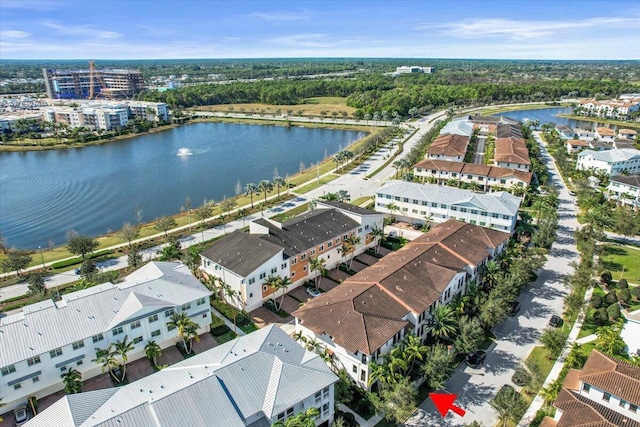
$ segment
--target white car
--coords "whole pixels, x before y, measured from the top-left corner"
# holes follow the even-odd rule
[[[308,294],[313,298],[314,298],[320,295],[321,293],[320,291],[310,287],[309,286],[306,290],[307,294]]]
[[[24,425],[29,419],[29,417],[26,406],[22,406],[14,410],[15,423],[16,427],[19,427]]]

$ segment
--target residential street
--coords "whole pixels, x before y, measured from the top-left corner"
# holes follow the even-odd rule
[[[497,420],[497,416],[489,404],[491,399],[504,384],[515,385],[510,381],[515,369],[527,356],[536,344],[549,319],[552,314],[563,314],[563,297],[567,294],[561,279],[574,271],[569,262],[579,260],[573,233],[578,224],[576,218],[576,207],[553,162],[544,145],[542,151],[543,159],[549,169],[554,185],[560,190],[559,199],[559,222],[557,239],[552,247],[546,263],[539,272],[538,280],[524,289],[518,300],[521,304],[521,309],[515,317],[511,317],[493,329],[498,341],[488,350],[486,361],[480,369],[473,369],[462,364],[446,384],[446,391],[459,395],[456,404],[467,411],[463,418],[450,412],[443,420],[429,398],[423,402],[417,412],[406,422],[406,426],[462,426],[475,420],[484,426],[493,426]],[[539,135],[535,133],[536,140],[542,146]]]

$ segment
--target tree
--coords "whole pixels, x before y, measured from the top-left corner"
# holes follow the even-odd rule
[[[15,271],[18,276],[20,276],[20,271],[28,266],[32,262],[32,258],[26,251],[14,250],[10,250],[6,258],[2,262],[2,267],[3,271],[7,272],[11,271]]]
[[[171,317],[167,325],[169,329],[177,329],[178,335],[182,342],[182,347],[187,354],[191,354],[191,339],[197,336],[197,332],[198,324],[192,321],[184,311],[179,313],[175,312]]]
[[[128,353],[134,349],[134,345],[133,341],[128,341],[128,337],[126,334],[122,341],[116,341],[113,345],[115,355],[119,356],[122,362],[121,366],[122,368],[122,377],[119,381],[124,381],[126,377],[126,367],[128,360]]]
[[[318,271],[319,273],[315,278],[315,288],[317,291],[321,278],[327,271],[325,267],[326,263],[326,260],[317,256],[309,258],[309,267],[311,272]]]
[[[189,320],[184,327],[184,339],[187,345],[186,350],[187,354],[191,354],[193,350],[192,344],[194,339],[198,343],[200,340],[198,333],[199,325],[195,322],[189,319]]]
[[[477,318],[473,318],[466,316],[462,316],[459,320],[459,333],[454,342],[455,347],[458,352],[464,354],[470,353],[472,351],[477,348],[484,338],[484,330],[480,320]]]
[[[128,222],[125,222],[122,228],[118,234],[123,239],[127,241],[130,249],[131,249],[131,241],[135,239],[139,236],[139,226],[135,225]]]
[[[315,421],[320,413],[317,407],[311,407],[304,412],[300,413],[296,416],[290,417],[284,421],[278,421],[273,424],[272,423],[272,427],[315,427]]]
[[[452,341],[457,333],[457,320],[454,308],[450,305],[439,305],[433,312],[429,324],[429,333],[435,338],[442,341]]]
[[[638,214],[633,211],[630,206],[622,206],[617,208],[614,212],[613,225],[616,232],[622,235],[626,238],[638,234],[640,227],[640,223],[638,220]]]
[[[447,380],[455,368],[454,356],[448,350],[444,344],[434,344],[436,345],[429,346],[424,355],[423,364],[421,368],[421,373],[429,387],[434,390],[443,389]]]
[[[139,250],[137,246],[134,246],[130,248],[127,258],[128,258],[128,266],[135,269],[136,268],[142,264],[143,260],[142,255]]]
[[[407,362],[412,364],[408,367],[408,372],[412,371],[416,360],[424,361],[424,356],[428,350],[427,346],[422,344],[421,339],[412,333],[410,333],[405,336],[402,347],[404,354],[407,358]]]
[[[503,427],[506,427],[508,420],[512,420],[516,424],[520,419],[527,407],[527,403],[522,396],[511,387],[503,387],[489,403],[496,410],[498,417],[502,422]]]
[[[188,196],[185,198],[185,202],[181,209],[182,212],[183,210],[187,212],[189,228],[189,231],[191,231],[191,221],[190,217],[191,211],[192,206],[190,198]]]
[[[480,318],[487,329],[490,329],[502,321],[507,317],[507,302],[502,298],[494,293],[495,289],[489,294],[489,297],[485,303],[480,308]]]
[[[418,392],[416,387],[412,384],[408,378],[402,377],[397,383],[387,384],[382,387],[378,395],[372,393],[371,399],[378,413],[384,413],[385,417],[388,421],[400,424],[407,420],[414,410],[417,405]]]
[[[613,325],[599,327],[596,331],[597,338],[595,344],[597,349],[611,356],[622,354],[626,345],[620,336],[620,333],[622,329],[622,320],[620,320]]]
[[[351,234],[345,239],[344,240],[351,248],[350,252],[351,254],[351,259],[349,265],[349,269],[351,270],[352,265],[357,245],[361,243],[361,238],[355,234]]]
[[[237,205],[237,204],[236,200],[228,198],[225,197],[220,203],[220,207],[222,211],[223,212],[227,213],[234,209]]]
[[[146,357],[153,363],[154,367],[159,368],[157,364],[157,358],[162,355],[162,350],[156,342],[152,340],[147,343],[144,348]]]
[[[202,206],[195,211],[196,220],[200,221],[199,228],[200,226],[202,239],[204,242],[204,235],[205,221],[212,216],[213,212],[213,201],[204,200]]]
[[[93,282],[98,271],[95,261],[92,259],[85,259],[82,263],[80,269],[80,276],[84,279]]]
[[[171,229],[177,227],[177,224],[174,218],[170,216],[164,216],[157,218],[155,222],[154,227],[157,231],[164,232],[165,237],[167,237],[167,232]]]
[[[540,342],[547,348],[548,352],[548,359],[555,359],[558,357],[564,346],[566,338],[561,330],[556,328],[546,328],[543,332],[540,338]]]
[[[100,365],[101,365],[102,374],[103,373],[108,371],[111,376],[116,382],[120,382],[122,380],[115,375],[114,370],[119,367],[118,361],[115,357],[115,354],[113,350],[113,344],[105,349],[96,348],[96,358],[91,361]]]
[[[383,229],[377,227],[373,227],[371,231],[371,234],[373,238],[377,240],[375,252],[378,254],[379,248],[384,235]]]
[[[67,373],[60,374],[64,384],[64,389],[65,393],[69,394],[73,394],[80,393],[82,388],[82,376],[80,372],[72,368],[70,368]]]
[[[570,350],[565,359],[565,365],[569,368],[581,368],[584,364],[586,360],[582,352],[582,346],[576,342],[573,342],[571,345]]]
[[[267,199],[267,193],[273,190],[273,185],[270,181],[266,180],[263,180],[258,184],[258,188],[260,192],[264,193],[264,202],[266,205]]]
[[[493,288],[497,284],[499,280],[502,275],[502,270],[498,262],[494,260],[490,260],[482,267],[483,271],[482,276],[483,280],[484,288],[489,290]]]
[[[547,408],[555,401],[562,387],[562,383],[557,379],[545,387],[541,388],[539,393],[544,400],[544,403]]]
[[[280,195],[280,188],[286,186],[287,184],[285,180],[281,177],[276,175],[273,179],[272,184],[272,185],[276,187],[277,192],[277,196],[279,199]]]
[[[99,245],[98,241],[94,238],[87,235],[83,235],[79,234],[74,230],[69,230],[66,235],[67,239],[67,247],[70,252],[74,254],[79,255],[84,259],[87,254],[93,252]]]
[[[28,290],[29,295],[31,295],[42,298],[46,296],[48,290],[46,286],[43,273],[38,272],[32,272],[27,276]]]

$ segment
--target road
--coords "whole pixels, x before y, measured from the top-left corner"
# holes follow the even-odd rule
[[[372,196],[385,180],[391,177],[396,173],[391,163],[371,179],[365,179],[367,175],[381,167],[398,147],[397,143],[393,149],[381,148],[357,169],[315,189],[286,202],[277,205],[261,213],[253,214],[242,219],[232,221],[223,226],[219,226],[189,235],[181,240],[182,247],[185,248],[214,238],[244,227],[251,221],[263,216],[270,217],[294,208],[328,193],[346,189],[350,194],[352,200],[365,196]],[[403,158],[418,141],[433,125],[434,120],[441,117],[446,113],[440,112],[426,117],[422,120],[413,124],[419,129],[404,144],[404,151],[397,159]],[[80,278],[72,270],[47,277],[44,282],[49,289],[76,281]],[[26,283],[21,283],[16,285],[0,288],[0,301],[24,295],[29,291]],[[127,266],[127,255],[98,263],[97,267],[103,272],[121,269]],[[143,260],[153,259],[165,245],[159,245],[142,251]],[[182,226],[180,230],[188,230],[189,226]]]
[[[518,300],[521,304],[520,312],[514,317],[510,317],[494,329],[497,340],[488,351],[486,361],[480,369],[473,369],[463,364],[459,367],[446,384],[446,391],[459,395],[456,404],[467,411],[465,417],[460,417],[450,412],[443,420],[430,399],[425,400],[414,415],[404,425],[411,426],[462,426],[475,420],[484,426],[493,426],[497,420],[497,415],[488,403],[491,399],[504,384],[515,385],[510,381],[516,367],[525,359],[536,344],[552,313],[559,315],[563,313],[563,299],[567,292],[562,281],[564,276],[573,273],[573,268],[568,264],[579,259],[573,232],[578,225],[574,200],[561,178],[550,156],[538,135],[534,134],[538,142],[542,147],[542,158],[549,169],[553,183],[559,190],[559,221],[557,237],[545,264],[539,272],[537,281],[525,287]]]

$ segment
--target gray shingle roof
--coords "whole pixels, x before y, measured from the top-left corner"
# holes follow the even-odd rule
[[[634,175],[625,176],[619,175],[621,176],[610,177],[610,181],[619,183],[638,188],[640,188],[640,174],[632,174]]]
[[[333,207],[355,213],[359,215],[381,215],[378,212],[360,207],[352,204],[335,201],[318,201],[317,205],[321,207],[324,205],[331,207]]]
[[[202,425],[226,427],[262,426],[268,424],[268,419],[337,381],[337,377],[316,354],[306,351],[274,324],[248,335],[231,341],[171,366],[138,381],[116,389],[111,396],[96,395],[91,392],[66,397],[53,408],[46,410],[29,422],[28,427],[51,427],[56,419],[70,419],[69,414],[76,422],[67,425],[88,427],[93,426],[184,426],[187,419],[189,425]],[[93,412],[87,415],[88,407]]]
[[[194,277],[186,266],[180,263],[160,262],[151,262],[127,277],[125,282],[115,284],[107,283],[84,290],[61,296],[62,300],[55,303],[49,300],[27,306],[19,313],[0,319],[0,366],[6,366],[109,330],[114,319],[125,319],[120,313],[122,309],[129,317],[139,311],[144,311],[145,303],[152,300],[156,302],[152,306],[157,307],[157,301],[166,301],[166,307],[174,307],[208,295],[211,292]]]

